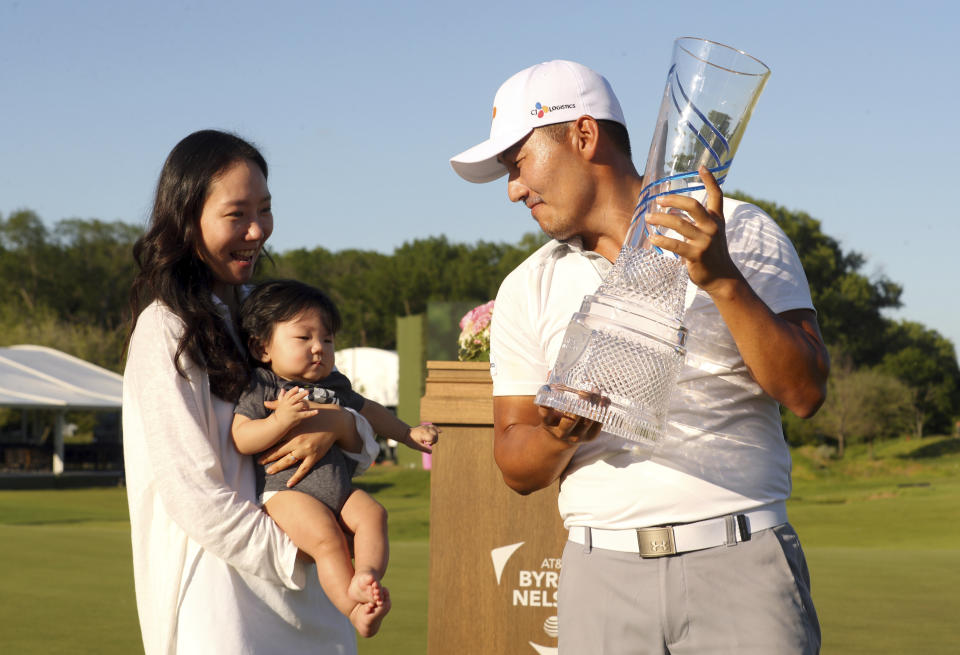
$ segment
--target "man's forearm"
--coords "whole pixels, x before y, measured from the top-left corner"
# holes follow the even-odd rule
[[[577,449],[577,445],[556,438],[538,426],[513,424],[495,438],[494,453],[495,461],[500,469],[505,483],[518,493],[525,494],[547,487],[560,478]]]
[[[749,286],[744,279],[723,294],[714,297],[714,301],[734,339],[750,374],[765,392],[801,418],[812,416],[822,404],[826,396],[826,383],[829,370],[829,358],[818,327],[815,314],[812,310],[794,310],[780,315],[774,314]]]

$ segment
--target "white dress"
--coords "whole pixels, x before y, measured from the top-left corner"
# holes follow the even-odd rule
[[[134,572],[138,612],[146,654],[254,655],[292,653],[356,654],[356,639],[352,625],[324,596],[313,567],[296,561],[297,548],[255,501],[253,459],[237,452],[229,435],[234,406],[211,395],[207,375],[187,360],[183,364],[189,380],[177,374],[173,360],[183,325],[179,318],[157,301],[142,311],[130,342],[123,382],[123,430],[125,469],[131,523]],[[369,465],[377,451],[370,424],[356,416],[365,447],[358,458],[360,470]]]

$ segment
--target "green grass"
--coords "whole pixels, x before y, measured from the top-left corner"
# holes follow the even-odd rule
[[[809,447],[794,452],[794,496],[789,505],[791,519],[801,536],[812,573],[814,597],[824,632],[823,654],[956,653],[954,623],[960,607],[960,440],[940,438],[878,444],[872,457],[863,446],[851,448],[843,461],[836,461]],[[52,491],[0,491],[0,652],[22,654],[126,654],[140,651],[133,592],[126,501],[122,488]],[[417,469],[418,460],[401,459],[400,466],[377,466],[360,480],[390,511],[391,563],[385,582],[391,589],[394,607],[377,638],[360,642],[361,655],[422,654],[426,649],[429,504],[429,473]]]
[[[426,650],[427,587],[429,564],[429,472],[409,467],[401,454],[399,466],[376,466],[357,480],[358,485],[371,493],[388,509],[391,556],[389,569],[383,583],[390,589],[392,609],[375,638],[360,641],[358,651],[362,655],[424,654]],[[415,455],[419,461],[419,453],[400,448]]]
[[[129,528],[125,495],[121,488],[50,491],[0,491],[0,641],[3,652],[30,655],[117,653],[134,653],[141,650],[132,583]]]
[[[960,607],[960,439],[939,438],[916,441],[898,440],[877,445],[872,456],[864,445],[849,449],[843,461],[825,459],[813,449],[794,451],[794,493],[788,504],[791,521],[801,536],[811,572],[814,598],[823,629],[823,652],[850,655],[873,653],[957,653],[955,623]]]

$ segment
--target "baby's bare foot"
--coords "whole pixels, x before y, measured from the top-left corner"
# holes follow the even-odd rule
[[[361,637],[368,638],[373,636],[377,633],[384,618],[391,608],[391,603],[389,593],[386,587],[379,586],[379,603],[358,603],[350,614],[349,619]]]
[[[378,579],[372,572],[366,571],[356,572],[348,587],[347,594],[350,599],[358,603],[368,603],[379,604],[381,600],[381,591],[382,587]]]

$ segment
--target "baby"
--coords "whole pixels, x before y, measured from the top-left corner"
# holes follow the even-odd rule
[[[334,369],[334,336],[342,321],[333,300],[316,288],[291,280],[277,280],[258,285],[243,303],[239,311],[241,334],[256,365],[251,383],[236,407],[232,429],[236,448],[243,454],[261,453],[283,440],[288,431],[302,420],[333,408],[334,403],[357,411],[368,420],[375,432],[423,452],[430,452],[440,433],[433,424],[409,427],[387,409],[353,391],[349,380]],[[362,637],[374,636],[390,607],[389,591],[381,583],[388,560],[386,510],[367,493],[351,486],[350,479],[357,465],[348,453],[361,451],[361,439],[353,425],[296,486],[287,485],[297,468],[293,466],[269,476],[260,465],[257,469],[257,489],[266,510],[298,547],[316,562],[319,581],[330,601],[348,617]],[[353,534],[354,558],[352,563],[344,528]],[[276,408],[271,414],[263,402],[275,400]]]

